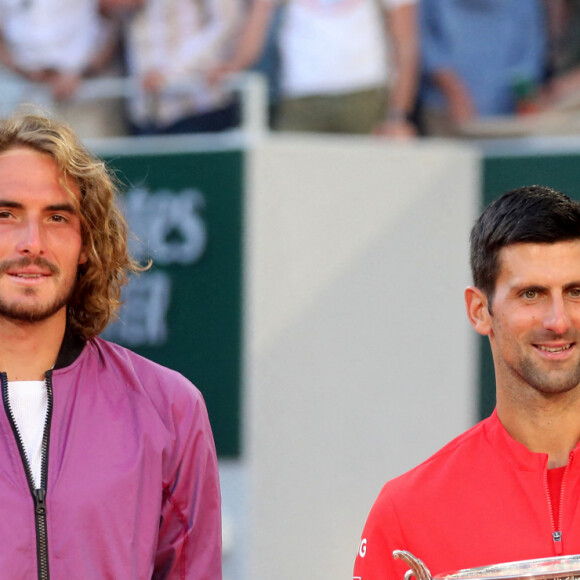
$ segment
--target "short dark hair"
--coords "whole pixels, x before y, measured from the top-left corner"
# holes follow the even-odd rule
[[[552,243],[576,239],[580,239],[580,204],[561,192],[545,186],[533,185],[511,190],[501,196],[486,207],[473,226],[470,237],[471,253],[470,258],[473,283],[486,294],[490,308],[500,267],[498,256],[502,248],[516,243]]]

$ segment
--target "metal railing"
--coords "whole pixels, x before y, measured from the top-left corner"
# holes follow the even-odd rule
[[[249,135],[262,135],[268,128],[268,90],[266,80],[259,72],[244,72],[228,76],[222,83],[223,88],[239,95],[241,108],[241,122],[237,129]],[[10,86],[11,80],[1,79],[0,83],[5,85],[0,93],[0,115],[6,115],[19,108],[29,106],[35,107],[51,112],[58,111],[59,106],[48,87],[40,83],[35,83],[19,79]],[[67,103],[78,104],[94,103],[115,100],[127,100],[143,92],[137,80],[129,77],[116,77],[108,76],[85,80]],[[162,88],[160,94],[181,94],[207,82],[200,76],[185,79]]]

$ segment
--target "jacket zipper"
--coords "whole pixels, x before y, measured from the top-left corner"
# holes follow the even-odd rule
[[[552,539],[556,556],[557,555],[562,555],[563,551],[562,537],[561,524],[562,526],[563,504],[567,476],[569,471],[569,467],[573,457],[573,452],[569,455],[569,460],[564,471],[560,492],[560,497],[559,508],[556,521],[549,490],[547,469],[545,469],[544,476],[544,482],[550,517],[552,528]]]
[[[49,570],[47,524],[46,497],[49,441],[53,402],[52,379],[52,371],[47,371],[45,381],[47,392],[47,406],[41,446],[41,461],[40,488],[35,488],[34,480],[31,465],[25,451],[21,436],[15,421],[8,395],[8,382],[6,373],[1,373],[2,396],[5,410],[15,437],[23,464],[34,503],[37,547],[38,580],[50,580]]]

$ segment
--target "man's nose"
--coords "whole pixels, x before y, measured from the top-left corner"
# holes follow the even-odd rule
[[[562,297],[556,297],[551,302],[549,308],[544,317],[543,323],[545,328],[559,335],[564,334],[570,326],[570,319],[568,315],[565,302]]]
[[[23,224],[22,225],[20,235],[16,248],[19,253],[36,256],[37,255],[41,255],[44,251],[42,230],[40,224],[34,220],[30,220]]]

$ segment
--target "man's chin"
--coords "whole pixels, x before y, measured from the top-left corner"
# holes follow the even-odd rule
[[[531,385],[534,388],[538,391],[547,396],[554,396],[567,393],[579,387],[580,383],[580,375],[564,376],[560,378],[552,376],[543,380],[528,381]]]
[[[66,307],[66,303],[60,302],[48,305],[11,304],[7,305],[0,302],[0,317],[16,323],[33,324],[43,322],[53,317]]]

